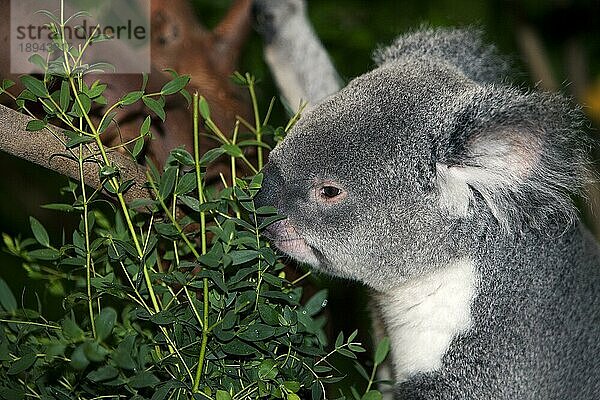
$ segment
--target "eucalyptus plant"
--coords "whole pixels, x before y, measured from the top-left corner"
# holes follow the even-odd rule
[[[37,219],[30,217],[32,239],[3,235],[5,250],[20,258],[30,278],[45,281],[52,292],[64,295],[62,318],[49,320],[41,304],[35,311],[20,305],[4,280],[0,280],[0,398],[78,399],[123,398],[146,399],[320,399],[336,396],[340,398],[379,399],[382,395],[373,387],[376,368],[384,361],[390,345],[386,339],[378,346],[371,371],[357,364],[365,383],[346,382],[332,361],[334,354],[353,359],[364,350],[355,332],[347,336],[340,332],[330,345],[324,332],[327,293],[325,289],[304,300],[301,283],[310,273],[290,282],[283,263],[261,235],[266,226],[281,218],[273,207],[256,207],[253,200],[262,182],[263,151],[289,130],[300,115],[296,114],[286,127],[272,128],[269,122],[274,100],[263,118],[259,112],[254,76],[237,74],[232,79],[249,90],[254,112],[254,123],[240,119],[231,135],[223,133],[212,120],[209,105],[203,97],[185,90],[190,78],[170,70],[173,79],[155,93],[146,92],[146,76],[140,90],[124,94],[119,101],[109,105],[103,94],[107,86],[98,81],[88,85],[85,76],[104,66],[82,64],[83,48],[72,47],[65,39],[65,18],[47,13],[54,34],[54,51],[46,59],[35,55],[31,60],[46,70],[42,78],[27,75],[20,78],[25,90],[18,94],[10,93],[13,82],[3,80],[0,92],[13,97],[19,109],[36,117],[26,125],[32,136],[43,129],[52,132],[78,166],[80,178],[61,189],[66,201],[42,206],[79,220],[74,229],[54,239]],[[138,160],[151,133],[150,115],[140,125],[138,139],[110,149],[101,138],[115,122],[115,110],[142,102],[162,121],[169,96],[182,95],[190,102],[194,116],[194,149],[175,148],[160,171],[147,160],[146,186],[151,196],[127,202],[125,196],[135,182],[123,178],[119,168],[108,155],[120,148]],[[203,176],[218,158],[229,158],[230,172],[219,187],[207,187]],[[199,147],[201,122],[219,146],[203,153]],[[86,164],[97,163],[101,184],[88,186]],[[91,116],[95,104],[104,109],[99,119]],[[44,116],[31,112],[32,104],[42,105]],[[240,178],[240,163],[254,174]],[[246,156],[247,148],[255,148],[256,161]],[[328,388],[336,382],[338,390],[332,394]]]

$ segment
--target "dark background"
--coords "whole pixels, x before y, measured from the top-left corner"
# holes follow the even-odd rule
[[[370,55],[377,46],[389,43],[399,34],[422,24],[450,26],[478,25],[485,31],[487,38],[512,60],[514,68],[513,80],[521,86],[561,91],[571,97],[584,108],[590,119],[589,134],[596,137],[595,127],[600,121],[600,0],[526,0],[522,1],[431,0],[404,1],[394,0],[308,0],[310,18],[324,45],[330,53],[340,74],[346,82],[374,67]],[[66,179],[9,156],[0,155],[0,168],[2,175],[0,182],[0,231],[15,235],[30,236],[28,216],[33,214],[47,226],[54,238],[61,237],[64,227],[72,223],[59,214],[42,210],[38,205],[61,201],[59,189],[67,183]],[[357,327],[361,328],[363,340],[368,341],[367,301],[362,289],[341,281],[330,281],[318,276],[322,284],[331,288],[332,330],[344,329],[348,334]],[[36,291],[46,310],[58,309],[63,296],[53,296],[48,289],[28,280],[17,259],[0,251],[0,276],[9,283],[17,295],[21,295],[27,304],[31,305]],[[265,110],[272,96],[276,96],[276,90],[262,58],[262,48],[259,35],[253,34],[245,49],[240,67],[241,72],[250,72],[260,78],[259,97],[261,109]],[[226,11],[232,1],[218,0],[194,0],[199,19],[206,27],[213,27]],[[589,207],[583,204],[582,213],[589,226],[597,233],[599,205],[593,214]],[[287,117],[282,107],[277,106],[274,120],[283,124]],[[590,198],[592,205],[599,196],[591,189]]]

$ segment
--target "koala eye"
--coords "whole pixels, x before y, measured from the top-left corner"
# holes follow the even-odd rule
[[[319,202],[323,203],[332,204],[341,202],[345,198],[347,194],[344,190],[332,182],[323,182],[314,189],[315,193],[315,197]]]
[[[341,194],[341,189],[338,188],[333,186],[325,186],[321,188],[320,192],[321,196],[330,199],[336,197]]]

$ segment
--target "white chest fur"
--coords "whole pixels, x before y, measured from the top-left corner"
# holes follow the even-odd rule
[[[471,304],[477,289],[477,275],[474,264],[470,259],[463,259],[452,263],[433,273],[407,282],[385,293],[380,293],[377,298],[382,318],[391,341],[392,347],[391,352],[396,381],[401,383],[416,373],[434,371],[442,367],[442,359],[452,340],[455,336],[468,330],[471,325]]]

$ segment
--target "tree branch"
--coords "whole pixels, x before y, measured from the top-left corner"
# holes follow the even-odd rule
[[[26,131],[26,125],[32,118],[0,104],[0,150],[29,161],[56,172],[74,179],[79,180],[79,169],[78,164],[75,160],[69,159],[70,153],[51,132],[46,129],[38,132],[32,132]],[[152,198],[151,192],[142,185],[146,182],[144,167],[138,164],[123,154],[113,152],[108,154],[110,160],[119,170],[123,180],[133,179],[134,184],[125,194],[125,199],[129,202],[138,198]],[[99,165],[94,162],[86,162],[84,168],[85,183],[96,190],[102,187],[99,176]],[[58,135],[62,135],[63,130],[54,126],[48,126]],[[95,153],[99,150],[95,144],[90,144],[89,148]],[[91,156],[90,152],[86,149],[83,157]]]

